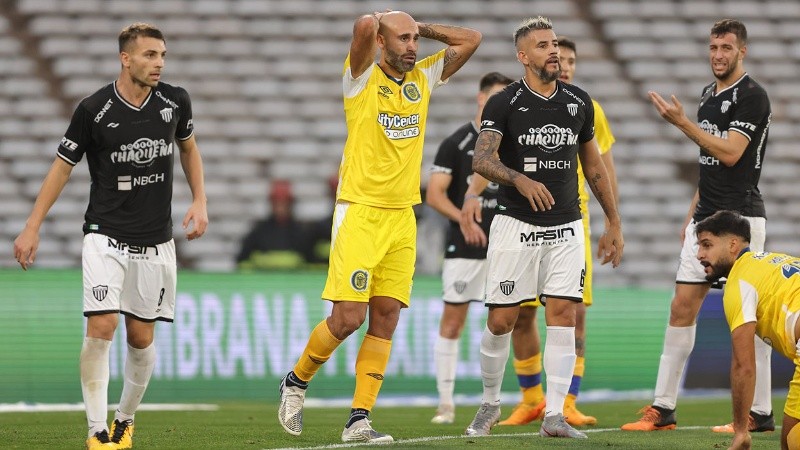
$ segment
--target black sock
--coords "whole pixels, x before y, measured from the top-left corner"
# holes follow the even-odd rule
[[[670,414],[675,412],[675,409],[669,409],[662,407],[654,405],[651,405],[663,415],[661,416],[667,416]]]
[[[297,387],[301,389],[306,389],[308,386],[308,382],[301,380],[297,377],[293,371],[292,371],[287,375],[285,385],[291,387]]]
[[[369,416],[369,410],[358,408],[351,409],[351,414],[349,419],[345,427],[348,428],[355,422],[363,419],[367,419]]]

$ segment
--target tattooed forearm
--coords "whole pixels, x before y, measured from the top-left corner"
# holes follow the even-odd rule
[[[515,180],[520,174],[503,164],[497,157],[496,152],[499,147],[502,136],[494,132],[481,132],[477,140],[474,152],[473,161],[473,170],[488,179],[495,182],[506,185],[513,185]]]
[[[458,62],[461,58],[461,57],[455,49],[451,47],[452,48],[449,48],[445,51],[444,64],[445,67],[455,62]]]
[[[459,27],[437,24],[426,24],[420,23],[418,24],[420,35],[421,37],[436,40],[444,43],[448,45],[452,45],[451,38],[449,35],[444,33],[445,30],[455,30]]]
[[[590,187],[596,198],[600,204],[607,218],[612,219],[618,217],[618,213],[614,199],[613,193],[611,189],[611,185],[607,179],[598,171],[593,173],[590,177],[587,177]]]

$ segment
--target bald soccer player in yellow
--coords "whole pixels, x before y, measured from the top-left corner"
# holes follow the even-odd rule
[[[704,268],[707,281],[714,282],[726,276],[727,281],[723,297],[725,315],[731,330],[732,346],[731,384],[734,437],[730,449],[751,449],[750,431],[753,419],[750,413],[755,389],[755,335],[795,363],[796,367],[785,404],[781,440],[781,449],[800,449],[800,376],[800,320],[800,258],[779,253],[754,252],[749,248],[751,235],[749,222],[737,212],[722,210],[696,224],[696,234],[699,247],[697,257]]]
[[[537,419],[543,418],[546,405],[541,381],[542,359],[540,340],[536,323],[536,310],[541,304],[537,301],[522,303],[517,321],[512,332],[513,362],[522,393],[522,399],[508,418],[500,422],[499,425],[525,425]],[[586,308],[592,304],[592,255],[588,206],[589,196],[582,170],[579,164],[577,171],[578,175],[580,206],[583,222],[586,251],[586,268],[584,282],[583,303],[578,303],[576,309],[575,350],[577,356],[572,378],[564,406],[564,413],[567,423],[573,426],[595,425],[598,421],[595,417],[585,415],[577,409],[576,402],[585,368],[585,347],[586,331],[585,326]],[[597,101],[593,100],[595,133],[595,137],[616,198],[617,194],[617,183],[611,148],[615,140],[603,110]],[[558,41],[560,53],[559,58],[561,69],[560,80],[571,85],[576,71],[577,52],[575,43],[567,38],[561,36]]]
[[[342,76],[345,115],[348,132],[339,174],[339,183],[333,220],[328,278],[321,298],[333,302],[332,313],[315,327],[297,363],[280,383],[279,422],[289,434],[300,435],[303,425],[303,403],[309,382],[341,342],[362,326],[369,313],[369,325],[355,362],[355,390],[351,412],[341,436],[343,442],[385,443],[394,441],[391,436],[374,430],[369,419],[383,380],[389,357],[392,337],[402,309],[409,304],[416,254],[416,223],[412,206],[421,202],[420,181],[425,126],[431,93],[464,65],[480,44],[481,33],[467,28],[417,22],[406,12],[392,11],[361,16],[355,21],[350,51],[345,61]],[[448,47],[417,62],[418,41],[420,37],[440,41]],[[380,60],[374,63],[379,49]]]

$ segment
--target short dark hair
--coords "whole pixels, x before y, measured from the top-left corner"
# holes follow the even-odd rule
[[[490,72],[483,76],[480,80],[479,86],[481,91],[486,92],[492,87],[499,84],[506,86],[514,81],[512,79],[498,72]]]
[[[558,43],[559,47],[563,47],[572,50],[576,57],[577,57],[577,50],[575,42],[573,41],[569,38],[564,36],[560,36],[559,38],[558,36]]]
[[[696,224],[695,231],[698,236],[703,232],[708,232],[716,236],[721,236],[727,234],[737,236],[749,243],[751,238],[750,225],[747,219],[746,219],[737,212],[728,210],[720,210]]]
[[[155,38],[165,42],[164,36],[160,30],[154,26],[143,22],[136,22],[124,28],[120,33],[118,37],[119,49],[120,53],[126,50],[126,48],[140,36]]]
[[[723,19],[716,22],[712,27],[710,35],[713,36],[718,37],[728,33],[732,33],[736,36],[739,46],[745,46],[747,43],[747,31],[745,26],[741,21],[734,19]]]
[[[513,36],[515,45],[518,43],[519,39],[527,35],[533,30],[550,30],[554,28],[549,18],[540,15],[540,16],[527,19],[521,23],[515,31]]]

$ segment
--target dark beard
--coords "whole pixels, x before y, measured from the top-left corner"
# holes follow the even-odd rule
[[[715,282],[722,278],[726,278],[729,274],[732,268],[733,262],[719,262],[716,266],[712,266],[712,274],[706,275],[705,279],[710,282]]]
[[[544,67],[539,68],[534,66],[533,69],[534,72],[541,81],[546,84],[558,80],[561,74],[561,69],[551,72],[547,72]]]
[[[409,72],[414,69],[415,64],[406,62],[402,59],[402,55],[397,54],[387,50],[386,61],[390,66],[396,70],[401,73],[405,73]]]
[[[738,62],[737,60],[734,64],[729,66],[727,70],[720,75],[718,75],[712,70],[712,74],[714,75],[717,80],[723,81],[727,79],[738,67]]]

